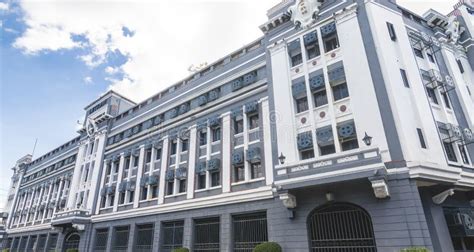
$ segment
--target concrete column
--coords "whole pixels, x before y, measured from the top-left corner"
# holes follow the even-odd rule
[[[183,242],[183,247],[190,248],[192,247],[192,222],[191,224],[192,219],[184,219]]]
[[[91,212],[94,212],[94,208],[98,209],[95,204],[98,198],[100,199],[98,192],[102,184],[98,184],[97,181],[99,181],[102,173],[104,173],[102,168],[104,168],[103,163],[103,159],[104,155],[103,154],[105,145],[106,137],[105,133],[100,132],[96,138],[99,140],[96,143],[96,149],[94,167],[90,167],[89,173],[91,184],[90,182],[89,196],[86,203],[85,208]]]
[[[56,198],[55,206],[53,212],[53,216],[56,212],[58,207],[62,189],[64,182],[64,177],[61,177],[60,179],[60,183],[58,187]]]
[[[273,172],[274,168],[273,159],[273,146],[271,132],[271,124],[270,111],[268,99],[267,97],[261,100],[262,110],[262,119],[263,125],[260,127],[263,133],[264,154],[265,170],[266,185],[271,185],[273,182],[274,176]]]
[[[124,166],[124,162],[125,158],[124,157],[124,153],[120,153],[119,169],[117,181],[114,200],[113,208],[113,212],[116,212],[118,207],[119,195],[119,186],[122,181],[123,170]]]
[[[162,204],[164,203],[165,189],[165,181],[166,171],[168,167],[169,153],[169,139],[167,135],[163,140],[162,152],[161,165],[159,186],[158,199],[158,204]],[[137,185],[137,190],[138,188],[138,183]]]
[[[42,222],[43,224],[46,217],[46,213],[48,212],[47,210],[49,207],[49,202],[51,197],[53,185],[53,183],[54,182],[50,181],[47,199],[46,202],[45,211],[43,213]]]
[[[84,156],[83,156],[85,148],[86,148],[86,143],[83,143],[79,148],[76,160],[73,176],[71,181],[70,192],[68,197],[67,206],[68,209],[72,209],[75,208],[75,196],[78,188],[80,184],[81,174],[80,169],[81,171],[81,167],[83,164]]]
[[[145,153],[144,146],[143,144],[140,148],[139,161],[137,173],[136,182],[136,186],[134,198],[133,208],[137,208],[139,203],[140,195],[140,183],[142,176],[144,165],[144,157]]]
[[[230,113],[223,114],[222,123],[222,137],[221,139],[222,145],[222,189],[223,193],[230,192],[231,186],[231,161],[232,145],[231,143],[233,135],[232,133],[231,124],[232,119]]]
[[[190,132],[189,148],[188,155],[189,153],[188,166],[188,171],[187,192],[187,199],[191,199],[194,198],[195,180],[195,176],[196,154],[198,149],[197,138],[197,129],[196,125],[195,125],[191,127]]]
[[[244,106],[243,111],[243,130],[244,150],[244,156],[245,158],[248,149],[248,145],[249,141],[248,134],[249,131],[248,126],[248,119],[247,114]],[[249,181],[251,177],[250,171],[250,167],[249,162],[244,162],[244,167],[245,181]]]
[[[100,183],[97,188],[98,188],[99,192],[104,186],[106,174],[107,164],[110,160],[104,160],[103,163],[103,170],[104,170],[101,175],[101,179]],[[103,197],[99,195],[97,199],[96,207],[95,210],[95,214],[99,214],[100,206],[100,202],[102,198]]]
[[[33,219],[33,221],[36,221],[39,209],[38,211],[38,209],[41,204],[42,199],[44,191],[44,187],[46,186],[42,185],[41,186],[40,192],[38,200],[37,209],[35,212]]]

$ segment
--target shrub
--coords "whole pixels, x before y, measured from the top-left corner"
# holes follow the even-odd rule
[[[278,243],[274,242],[266,242],[258,245],[254,248],[253,252],[282,252],[282,248],[281,247]]]
[[[2,252],[10,252],[10,249],[8,248],[4,249],[3,248]]]
[[[78,249],[70,248],[71,249],[67,249],[66,252],[79,252],[79,250]]]
[[[430,251],[426,248],[422,247],[413,247],[409,248],[406,248],[401,250],[400,252],[428,252]]]
[[[177,248],[173,250],[171,251],[173,252],[189,252],[189,249],[187,248]]]

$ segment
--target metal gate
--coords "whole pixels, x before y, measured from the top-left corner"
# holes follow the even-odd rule
[[[80,235],[76,233],[72,233],[68,235],[64,241],[63,251],[67,251],[69,249],[79,249]]]
[[[310,215],[308,219],[308,226],[311,252],[377,252],[371,219],[366,211],[354,205],[343,203],[334,203],[315,209]]]

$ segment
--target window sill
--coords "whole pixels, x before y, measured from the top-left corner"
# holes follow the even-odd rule
[[[130,205],[133,205],[133,202],[128,202],[130,203],[119,204],[118,207],[122,207]]]
[[[235,186],[239,185],[252,183],[261,181],[265,180],[265,177],[262,177],[258,178],[245,181],[235,182],[231,183],[231,186]]]
[[[201,192],[214,190],[222,188],[222,186],[221,185],[217,186],[208,188],[200,189],[195,190],[195,193],[197,193]]]
[[[337,105],[337,104],[346,102],[350,100],[350,96],[346,97],[336,101],[334,101],[334,104]]]
[[[185,192],[181,193],[179,193],[170,195],[166,195],[165,198],[166,199],[167,198],[171,198],[180,196],[188,194]]]

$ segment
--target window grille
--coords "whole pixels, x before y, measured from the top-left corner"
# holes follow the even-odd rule
[[[219,218],[209,218],[207,219],[195,220],[194,231],[194,247],[193,251],[198,252],[219,252],[220,227],[220,223]]]
[[[335,251],[342,252],[377,252],[376,248],[372,224],[370,216],[363,210],[355,206],[341,203],[336,203],[321,208],[312,213],[309,219],[308,227],[310,234],[310,242],[311,252]]]
[[[45,234],[39,236],[36,248],[36,251],[44,251],[46,245],[46,241],[47,235]]]
[[[162,249],[159,251],[167,252],[171,252],[173,249],[182,247],[183,245],[183,239],[184,221],[175,221],[173,222],[163,223],[162,230],[163,233],[162,237]]]
[[[239,215],[233,216],[233,248],[235,252],[252,252],[255,247],[259,244],[268,241],[267,220],[266,213],[265,212],[261,213],[256,213]]]
[[[122,252],[120,251],[126,252],[128,247],[129,230],[129,226],[126,226],[122,227],[118,227],[114,228],[113,241],[112,251],[118,252]]]
[[[33,251],[34,248],[36,244],[37,240],[37,236],[30,236],[30,238],[28,242],[28,250],[26,251]]]
[[[19,249],[19,251],[25,251],[27,243],[28,237],[24,236],[25,237],[21,237]]]
[[[142,225],[137,225],[136,237],[135,244],[133,251],[140,252],[151,252],[153,248],[154,224],[144,224]]]
[[[96,232],[95,240],[94,249],[95,252],[105,252],[107,248],[108,233],[108,229],[98,229]]]

